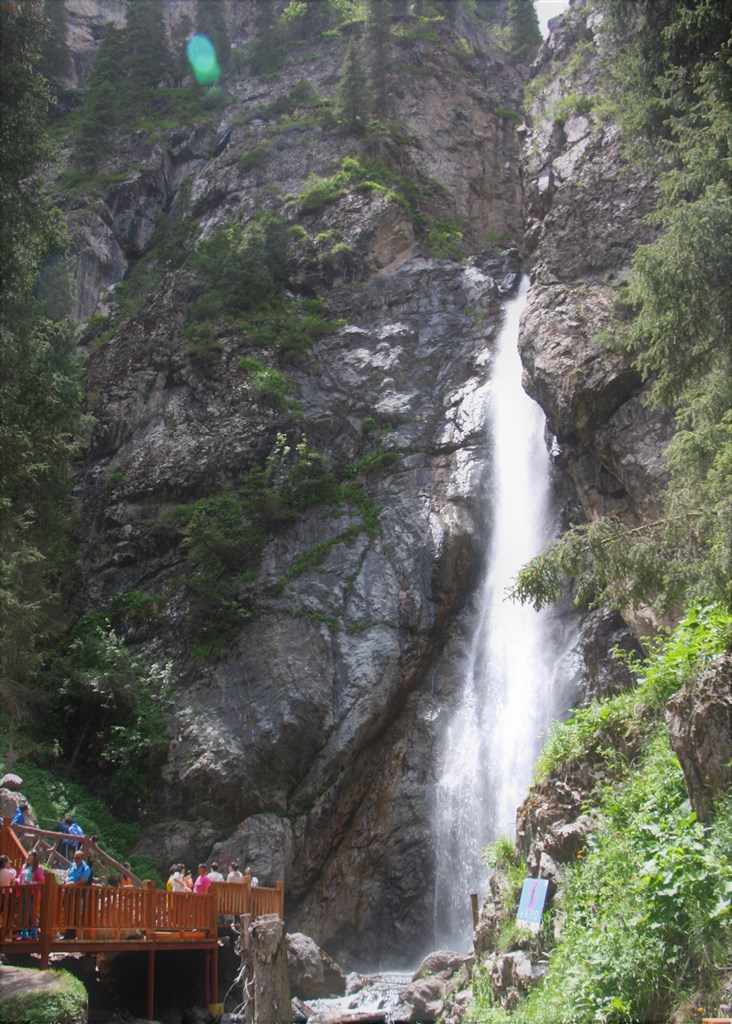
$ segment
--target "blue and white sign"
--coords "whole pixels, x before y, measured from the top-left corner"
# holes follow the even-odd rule
[[[517,924],[529,928],[533,931],[538,931],[540,925],[548,887],[548,880],[544,879],[528,878],[524,880],[516,920]]]

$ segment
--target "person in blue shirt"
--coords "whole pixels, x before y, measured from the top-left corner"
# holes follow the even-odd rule
[[[92,873],[91,869],[84,859],[82,851],[78,850],[74,853],[73,861],[67,872],[66,885],[85,885],[90,883]]]
[[[23,804],[18,806],[12,819],[11,824],[12,826],[16,826],[21,828],[26,825],[25,814],[29,809],[27,804]]]
[[[92,872],[90,866],[85,862],[82,850],[76,850],[73,857],[73,861],[67,872],[66,885],[83,887],[91,884]],[[77,899],[75,896],[70,912],[70,921],[71,927],[66,929],[62,936],[66,939],[72,939],[76,937],[76,924],[83,918],[85,895],[82,890]]]
[[[83,837],[84,835],[83,829],[81,827],[77,822],[66,819],[69,824],[69,834],[73,836],[78,836]],[[77,843],[71,844],[77,847],[81,844]]]

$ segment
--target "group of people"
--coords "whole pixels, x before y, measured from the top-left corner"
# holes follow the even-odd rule
[[[0,886],[20,886],[20,918],[21,928],[19,934],[20,939],[29,939],[36,938],[38,934],[38,918],[40,910],[40,891],[24,888],[34,883],[42,884],[45,880],[45,875],[36,850],[32,850],[27,856],[19,872],[16,871],[7,855],[0,856]]]
[[[210,867],[202,863],[198,865],[196,879],[192,877],[183,864],[175,864],[171,865],[169,878],[166,885],[167,891],[203,893],[207,892],[213,882],[242,883],[247,877],[252,885],[258,884],[258,880],[252,876],[252,867],[247,867],[243,873],[240,869],[238,861],[229,862],[226,878],[219,870],[219,865],[218,861],[212,861]]]

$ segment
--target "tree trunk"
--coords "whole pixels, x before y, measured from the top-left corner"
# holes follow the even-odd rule
[[[248,915],[241,917],[241,948],[243,991],[246,1024],[292,1024],[291,1003],[287,958],[287,948],[284,922],[275,914],[259,916],[250,926]]]

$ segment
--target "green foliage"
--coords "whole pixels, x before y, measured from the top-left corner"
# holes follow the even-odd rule
[[[262,213],[247,225],[232,221],[220,227],[202,243],[189,262],[209,287],[204,295],[194,304],[192,314],[194,321],[205,321],[223,315],[235,316],[264,305],[277,295],[287,280],[286,257],[288,233],[283,219],[274,213]]]
[[[251,391],[254,395],[271,403],[274,408],[279,409],[285,408],[287,403],[286,399],[290,386],[285,376],[273,368],[268,366],[254,357],[243,357],[237,361],[237,368],[243,371],[248,378]]]
[[[511,1018],[516,1024],[542,1019],[564,1024],[645,1021],[653,1005],[682,997],[684,977],[688,985],[713,984],[714,963],[723,962],[732,953],[732,932],[730,925],[732,807],[727,799],[714,823],[705,831],[689,808],[681,772],[662,726],[635,773],[621,786],[608,787],[600,803],[600,824],[561,895],[561,940],[551,956],[546,981]]]
[[[592,97],[573,92],[564,94],[560,97],[553,109],[553,116],[555,124],[559,125],[563,125],[569,117],[580,115],[587,116],[591,114],[595,105]]]
[[[269,120],[278,118],[296,113],[297,111],[310,109],[319,106],[321,100],[312,84],[306,80],[300,80],[286,93],[280,95],[268,105],[259,109],[258,113],[261,118]]]
[[[182,266],[188,255],[195,228],[195,222],[186,215],[185,193],[177,211],[166,214],[159,214],[155,230],[146,253],[135,265],[118,287],[115,295],[118,305],[116,321],[134,316],[149,297],[159,287],[167,273]],[[93,319],[86,328],[94,330]]]
[[[637,678],[637,685],[632,690],[591,703],[575,711],[569,721],[555,724],[534,768],[534,782],[550,776],[560,764],[576,762],[595,763],[602,760],[613,770],[623,774],[628,766],[619,764],[616,751],[625,747],[634,736],[642,735],[653,728],[667,701],[680,687],[716,655],[732,646],[732,616],[720,606],[698,604],[691,607],[670,636],[660,636],[649,642],[649,654],[642,664],[632,657],[628,658]]]
[[[172,509],[168,519],[181,530],[181,540],[190,568],[191,620],[199,642],[197,651],[211,655],[240,630],[244,619],[257,614],[259,602],[264,595],[263,584],[258,578],[259,561],[264,544],[272,535],[315,507],[356,506],[361,520],[306,552],[270,592],[280,592],[288,582],[319,563],[332,546],[347,542],[362,532],[373,538],[378,532],[378,510],[354,479],[340,483],[324,458],[302,435],[294,444],[281,432],[263,465],[251,467],[235,488]],[[388,458],[372,460],[351,468],[350,477],[361,476],[392,460]],[[249,363],[256,371],[257,359]]]
[[[106,620],[98,615],[87,615],[78,620],[63,651],[48,665],[47,678],[54,694],[54,730],[71,769],[82,767],[84,771],[93,770],[95,781],[107,780],[107,793],[115,800],[146,795],[154,773],[167,749],[168,737],[165,715],[170,691],[170,666],[146,662],[131,653]]]
[[[603,0],[604,66],[603,89],[612,97],[608,108],[624,129],[629,155],[659,181],[660,202],[651,220],[658,231],[656,241],[638,249],[623,306],[633,314],[628,325],[619,313],[614,333],[622,337],[647,382],[651,405],[675,414],[678,430],[666,453],[669,476],[658,520],[632,529],[608,519],[576,528],[520,572],[513,595],[537,605],[558,599],[567,579],[575,579],[577,603],[625,605],[653,602],[662,614],[699,596],[732,605],[732,394],[729,384],[732,374],[732,196],[729,185],[732,168],[732,65],[729,36],[732,2],[700,3],[692,8],[678,0],[658,5],[620,0]]]
[[[68,527],[71,498],[71,468],[82,423],[79,372],[70,324],[64,319],[68,294],[63,255],[67,241],[59,211],[52,209],[44,184],[34,176],[51,152],[45,121],[49,95],[39,71],[45,24],[40,0],[0,7],[0,89],[3,99],[3,115],[0,119],[0,342],[0,443],[0,720],[8,740],[8,756],[11,764],[17,724],[38,705],[33,678],[61,625],[59,612],[68,557]]]
[[[340,123],[349,131],[360,134],[364,132],[368,121],[371,107],[366,75],[355,47],[351,42],[347,51],[341,79],[336,94],[336,115]]]
[[[368,73],[370,89],[373,99],[373,110],[376,117],[383,118],[387,115],[390,105],[389,77],[390,69],[391,33],[389,5],[379,0],[369,0],[366,24],[366,38],[368,58]]]
[[[535,6],[532,0],[509,0],[507,15],[508,38],[511,51],[516,57],[523,59],[533,57],[541,44],[542,38]]]
[[[211,119],[227,100],[224,90],[193,85],[173,88],[161,84],[173,77],[173,66],[166,46],[161,7],[158,0],[135,0],[127,7],[127,24],[122,30],[109,23],[104,26],[81,109],[70,117],[68,124],[74,136],[74,158],[78,176],[70,183],[93,191],[99,188],[95,178],[98,167],[109,155],[117,131],[146,131],[152,138],[181,124]],[[213,26],[211,30],[219,40],[225,60],[228,46],[221,34],[226,32],[216,0],[209,0],[204,7]]]
[[[477,978],[471,1019],[486,1024],[532,1024],[539,1020],[560,1024],[616,1024],[651,1019],[650,1013],[683,1001],[685,994],[705,990],[711,999],[720,997],[718,965],[729,961],[732,950],[732,795],[722,792],[714,819],[703,828],[690,809],[682,772],[669,743],[664,720],[665,701],[684,683],[694,679],[714,657],[732,646],[732,616],[720,607],[702,606],[692,608],[668,639],[655,641],[647,659],[638,667],[639,685],[631,692],[594,703],[578,712],[570,722],[556,727],[536,769],[539,779],[571,768],[572,761],[605,769],[597,775],[605,780],[589,798],[594,808],[596,829],[577,857],[557,897],[553,911],[559,927],[559,940],[550,954],[548,974],[510,1014],[493,1006],[488,977]],[[489,852],[489,863],[505,871],[515,853],[510,842],[502,839]],[[635,734],[634,761],[621,763],[614,752]]]
[[[57,983],[50,991],[46,986],[41,990],[34,990],[30,984],[26,990],[11,996],[0,996],[0,1019],[6,1024],[76,1024],[87,1017],[88,995],[83,983],[72,975],[64,971],[52,971],[48,973],[55,977]],[[29,970],[28,975],[36,974]]]
[[[81,825],[86,835],[97,835],[103,849],[118,860],[128,859],[130,851],[140,837],[140,826],[134,822],[120,820],[110,810],[108,798],[92,794],[83,780],[86,776],[65,779],[57,770],[49,771],[30,763],[18,762],[17,769],[23,779],[24,792],[38,820],[46,827],[53,828],[62,817],[70,816]]]
[[[415,223],[420,223],[435,197],[442,187],[436,182],[410,178],[391,169],[380,159],[361,154],[344,158],[338,171],[329,178],[310,175],[301,194],[297,198],[298,211],[302,214],[316,214],[340,199],[351,189],[367,192],[378,191],[391,200],[400,204],[412,218]]]
[[[463,232],[455,220],[437,221],[429,231],[427,239],[432,255],[438,259],[448,259],[461,261],[466,257],[462,245],[464,237]]]
[[[70,56],[67,41],[67,17],[65,5],[54,0],[44,0],[44,13],[48,21],[48,33],[43,48],[43,56],[41,68],[43,74],[51,83],[67,75],[70,67]]]
[[[224,4],[223,0],[196,0],[196,31],[205,35],[210,39],[214,47],[217,62],[223,71],[228,67],[231,48],[225,17]]]
[[[246,171],[263,168],[268,162],[273,154],[272,147],[266,143],[256,144],[252,149],[244,151],[239,158],[238,164],[242,171]]]
[[[279,304],[273,304],[270,308],[254,311],[241,326],[252,345],[265,348],[276,353],[281,362],[296,365],[303,362],[310,347],[314,342],[342,326],[342,321],[328,319],[325,305],[320,299],[296,300],[287,298]]]

